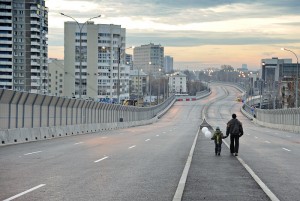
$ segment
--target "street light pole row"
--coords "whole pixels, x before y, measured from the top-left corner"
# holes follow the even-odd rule
[[[100,15],[90,18],[80,26],[80,24],[76,19],[71,16],[67,15],[63,13],[59,13],[64,16],[72,19],[77,23],[79,30],[80,37],[79,41],[80,39],[79,48],[79,56],[80,68],[79,89],[79,98],[83,97],[82,96],[82,30],[85,24],[89,21],[96,18],[100,18],[102,16]]]

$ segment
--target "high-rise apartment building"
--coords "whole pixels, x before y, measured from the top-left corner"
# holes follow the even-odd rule
[[[48,9],[45,5],[45,0],[0,0],[0,80],[0,88],[5,88],[36,93],[41,93],[46,94],[48,90],[48,64],[47,60],[48,54],[47,36],[48,30]]]
[[[121,100],[129,97],[129,82],[130,66],[125,63],[125,44],[126,30],[119,25],[94,24],[93,22],[87,22],[86,24],[71,22],[65,22],[65,30],[64,65],[65,70],[64,83],[64,90],[65,96],[72,96],[86,98],[110,98],[111,100],[120,98]],[[80,41],[80,34],[81,36],[81,44]],[[80,85],[82,88],[80,91]]]
[[[171,73],[173,70],[173,57],[169,56],[165,56],[164,59],[164,69],[165,73]]]
[[[140,46],[141,47],[135,47],[133,52],[134,52],[133,56],[134,60],[133,65],[134,65],[134,69],[143,69],[144,72],[153,75],[159,74],[160,70],[159,69],[163,70],[164,68],[164,49],[165,48],[160,45],[155,45],[152,43],[149,44]]]

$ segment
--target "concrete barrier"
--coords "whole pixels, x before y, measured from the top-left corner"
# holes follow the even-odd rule
[[[23,125],[32,123],[34,125],[49,125],[47,126],[28,128],[18,128],[4,129],[0,130],[0,146],[10,145],[12,144],[28,142],[70,136],[89,133],[95,133],[107,130],[118,129],[146,125],[154,123],[170,109],[176,100],[175,98],[168,102],[168,105],[165,105],[163,110],[159,111],[156,106],[155,112],[146,108],[139,108],[146,112],[138,113],[138,109],[133,107],[132,110],[136,110],[136,113],[128,113],[127,117],[128,119],[125,118],[126,122],[112,122],[90,123],[84,124],[87,119],[86,116],[82,115],[83,111],[74,109],[73,112],[78,114],[78,117],[71,119],[74,125],[68,125],[70,122],[66,116],[71,116],[72,112],[67,110],[62,110],[58,107],[54,110],[49,110],[50,107],[64,104],[62,100],[59,104],[59,98],[53,97],[47,97],[43,99],[48,99],[49,104],[48,108],[43,106],[42,102],[42,98],[34,96],[29,100],[26,101],[30,103],[27,110],[34,110],[35,117],[41,112],[41,108],[36,110],[32,107],[33,103],[37,100],[41,102],[41,106],[44,111],[48,110],[53,112],[46,112],[50,114],[49,115],[48,119],[44,120],[28,121],[28,123],[23,123]],[[64,113],[67,118],[62,119],[60,113]],[[144,119],[140,120],[136,120],[140,114]],[[28,116],[33,120],[33,113]],[[110,113],[105,113],[104,109],[103,112],[109,116],[112,117]],[[204,94],[203,97],[208,96],[211,92],[207,94]],[[145,119],[145,117],[149,117],[153,117],[149,119]],[[77,123],[82,121],[83,118],[83,124]],[[6,105],[2,104],[1,106],[3,107]],[[127,114],[125,111],[123,114],[124,115]],[[105,107],[107,105],[101,104]],[[55,118],[59,116],[58,120]],[[112,105],[108,105],[108,107]]]

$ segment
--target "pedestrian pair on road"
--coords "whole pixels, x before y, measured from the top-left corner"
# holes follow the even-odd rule
[[[232,118],[227,124],[226,132],[226,136],[225,137],[219,127],[216,127],[216,132],[215,130],[213,137],[210,139],[215,141],[215,153],[216,155],[220,155],[221,151],[222,139],[224,139],[228,137],[230,133],[230,151],[232,155],[237,156],[238,156],[239,144],[239,139],[243,134],[243,130],[242,123],[235,117],[237,117],[236,114],[232,114]]]

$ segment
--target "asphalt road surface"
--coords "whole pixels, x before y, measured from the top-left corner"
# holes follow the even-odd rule
[[[268,200],[269,198],[244,167],[237,158],[242,159],[271,191],[281,200],[299,200],[300,195],[299,184],[300,178],[299,165],[299,134],[295,134],[256,126],[249,120],[243,117],[239,110],[242,104],[234,101],[239,92],[234,88],[226,86],[213,86],[213,92],[211,96],[198,101],[178,102],[155,124],[118,130],[107,131],[98,133],[59,138],[55,139],[0,147],[0,200],[86,200],[138,200],[172,200],[176,191],[188,158],[192,146],[202,120],[202,113],[206,111],[206,120],[214,126],[220,126],[223,132],[232,112],[237,113],[238,118],[243,122],[245,134],[240,141],[240,153],[238,158],[229,155],[229,149],[223,143],[222,154],[219,158],[214,156],[214,143],[199,133],[189,173],[183,194],[182,200],[238,200],[242,199],[247,200]],[[212,171],[214,167],[219,167],[219,171]],[[237,171],[232,175],[232,169]],[[231,186],[232,183],[239,186]],[[217,186],[222,184],[221,189]],[[205,108],[209,103],[209,107]]]

